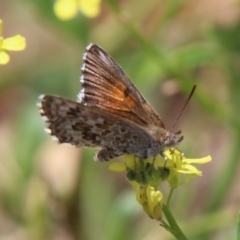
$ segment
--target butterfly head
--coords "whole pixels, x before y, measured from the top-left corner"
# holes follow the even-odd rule
[[[173,147],[177,145],[177,144],[183,140],[183,136],[179,136],[179,135],[181,132],[174,133],[170,132],[167,131],[164,137],[163,144],[164,146],[168,148],[169,147]]]
[[[150,126],[152,127],[148,128],[148,132],[154,140],[156,145],[155,144],[156,148],[155,147],[156,152],[153,151],[152,155],[154,155],[156,153],[161,153],[164,149],[173,147],[183,140],[183,136],[179,135],[181,134],[181,131],[174,133],[165,129],[154,126]],[[151,153],[150,154],[151,156]]]

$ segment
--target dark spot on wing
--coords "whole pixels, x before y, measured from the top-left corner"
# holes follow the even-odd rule
[[[78,116],[79,110],[75,108],[69,108],[68,112],[67,110],[67,115],[73,116],[76,117]]]
[[[91,141],[94,141],[96,139],[97,135],[96,134],[89,131],[88,132],[84,132],[82,133],[83,137],[83,139]]]
[[[127,130],[125,128],[121,127],[120,129],[121,133],[123,133]]]
[[[107,129],[102,132],[103,135],[107,135],[111,133],[111,131]]]
[[[80,131],[84,129],[81,123],[74,123],[76,124],[72,125],[72,129],[78,131]]]
[[[124,96],[126,97],[130,95],[131,91],[129,88],[126,88],[124,92]]]

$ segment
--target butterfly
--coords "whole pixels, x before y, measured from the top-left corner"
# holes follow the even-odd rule
[[[60,143],[64,143],[74,145],[78,147],[91,147],[99,149],[94,158],[99,161],[107,161],[121,155],[128,154],[132,154],[137,157],[143,159],[150,157],[155,157],[159,154],[164,155],[163,153],[166,148],[174,147],[184,138],[177,133],[166,130],[163,122],[152,106],[148,103],[114,59],[100,47],[94,44],[89,44],[86,48],[83,58],[84,63],[81,69],[82,73],[80,80],[82,87],[77,97],[77,101],[73,101],[60,97],[48,95],[41,95],[37,105],[41,115],[48,126],[46,132],[50,134],[52,138]]]

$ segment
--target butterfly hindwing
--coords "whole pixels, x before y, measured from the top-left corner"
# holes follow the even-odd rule
[[[58,97],[46,95],[42,95],[38,104],[39,109],[42,116],[49,126],[46,130],[53,138],[61,143],[68,143],[80,147],[82,146],[100,148],[100,150],[97,155],[97,159],[102,160],[107,160],[114,157],[125,154],[134,154],[143,157],[147,156],[149,147],[154,146],[154,140],[143,128],[128,120],[113,114],[95,108],[89,107],[73,101]]]

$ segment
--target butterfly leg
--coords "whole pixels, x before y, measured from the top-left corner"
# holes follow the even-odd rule
[[[94,160],[97,161],[109,161],[109,160],[119,156],[123,154],[124,153],[118,152],[116,152],[116,150],[112,148],[106,148],[99,150],[95,155]]]
[[[149,175],[151,175],[155,168],[154,164],[156,159],[156,155],[153,159],[152,164],[151,162],[150,168],[148,172]]]
[[[164,155],[164,151],[161,151],[160,154],[163,158],[165,161],[166,163],[167,159],[167,158],[165,154]]]
[[[165,160],[163,166],[161,170],[161,175],[162,179],[164,179],[169,176],[170,172],[168,168],[166,167],[168,159],[164,154],[163,150],[161,153],[160,153],[164,160]],[[171,152],[171,149],[170,150]]]

